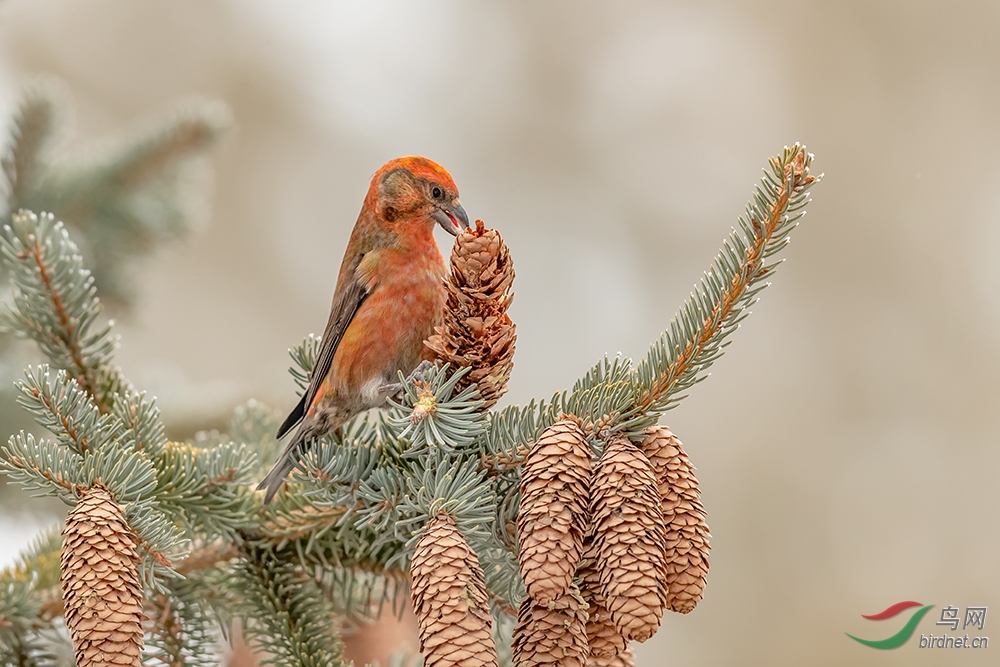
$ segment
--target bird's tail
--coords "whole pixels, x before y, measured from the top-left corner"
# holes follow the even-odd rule
[[[307,420],[302,422],[270,471],[257,487],[257,490],[265,490],[264,505],[268,504],[273,498],[290,472],[296,467],[301,459],[314,445],[317,438],[333,427],[338,427],[344,420],[340,419],[335,421],[318,422],[314,420]]]
[[[264,505],[268,504],[273,498],[289,473],[296,467],[296,452],[286,450],[265,477],[259,484],[256,490],[262,490],[266,489],[264,499]]]
[[[297,466],[301,458],[312,445],[312,437],[311,424],[302,424],[292,437],[270,471],[257,487],[257,490],[265,490],[264,505],[268,504],[273,498],[290,472]]]

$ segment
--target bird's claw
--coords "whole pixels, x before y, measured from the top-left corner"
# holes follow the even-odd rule
[[[398,382],[392,383],[387,383],[382,386],[382,393],[394,401],[399,402],[403,399],[405,384],[413,384],[418,381],[428,382],[427,373],[430,369],[434,368],[434,364],[427,360],[423,360],[407,377],[405,383]]]
[[[407,378],[407,383],[415,383],[418,379],[424,382],[428,382],[427,372],[434,367],[433,363],[427,360],[422,360],[418,366],[413,370]]]

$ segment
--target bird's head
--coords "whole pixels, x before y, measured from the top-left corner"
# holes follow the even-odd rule
[[[429,224],[428,229],[432,228],[434,221],[451,234],[457,236],[459,232],[470,227],[468,216],[460,202],[457,187],[448,172],[438,164],[424,157],[410,156],[392,160],[381,167],[373,177],[369,194],[373,198],[377,218],[392,227],[404,224]]]

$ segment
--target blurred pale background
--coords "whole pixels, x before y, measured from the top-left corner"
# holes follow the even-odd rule
[[[879,639],[894,633],[905,616],[880,624],[860,619],[900,600],[1000,610],[1000,449],[1000,261],[1000,84],[1000,3],[837,2],[280,3],[210,0],[143,3],[50,0],[0,2],[0,68],[4,121],[21,83],[38,72],[59,76],[78,102],[77,136],[96,138],[191,93],[220,98],[231,104],[237,127],[214,156],[203,224],[185,243],[171,245],[140,270],[139,306],[124,325],[120,360],[133,381],[158,393],[168,418],[211,421],[251,395],[286,409],[294,398],[285,349],[324,325],[339,260],[371,174],[383,161],[401,154],[426,154],[452,171],[469,213],[502,230],[516,261],[518,352],[508,400],[520,402],[564,388],[605,352],[641,356],[688,293],[738,215],[766,158],[793,141],[806,142],[826,177],[776,279],[708,380],[667,417],[697,464],[715,541],[707,597],[690,616],[668,615],[655,639],[637,649],[639,665],[997,665],[1000,621],[988,613],[985,631],[998,646],[980,650],[867,649],[846,638],[843,632]],[[3,560],[9,562],[33,532],[21,507],[5,510]],[[936,609],[919,629],[938,634]]]

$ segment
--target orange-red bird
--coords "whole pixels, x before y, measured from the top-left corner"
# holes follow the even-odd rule
[[[373,177],[342,262],[329,317],[310,382],[298,405],[279,428],[279,438],[299,424],[293,437],[258,489],[266,489],[265,504],[271,500],[283,481],[315,439],[335,429],[362,411],[385,404],[386,397],[400,387],[396,381],[399,370],[408,373],[431,356],[422,344],[442,321],[446,298],[443,281],[447,267],[432,234],[436,223],[455,236],[470,223],[460,202],[457,187],[448,172],[430,159],[413,156],[394,159],[380,168]]]

